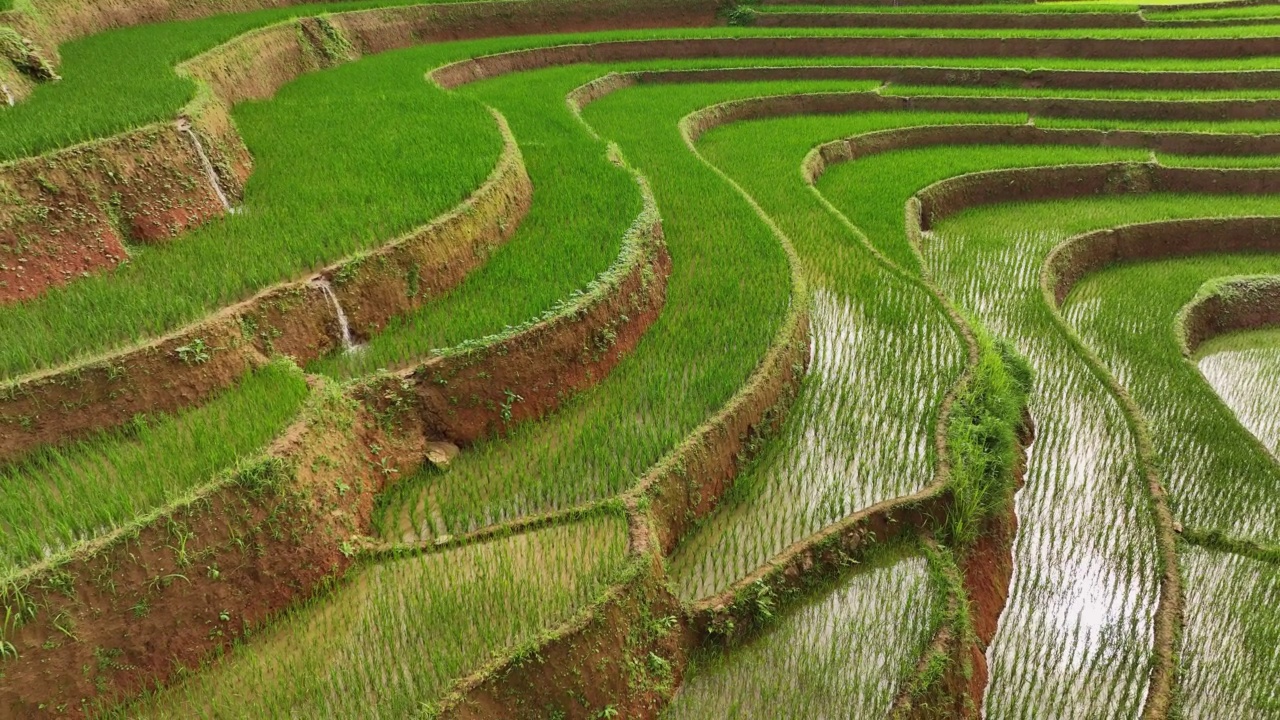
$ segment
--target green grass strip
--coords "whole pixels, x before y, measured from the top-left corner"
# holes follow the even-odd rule
[[[140,416],[124,427],[58,448],[45,448],[18,463],[0,467],[0,577],[42,557],[107,532],[189,492],[241,458],[259,451],[280,433],[295,416],[308,392],[304,377],[295,365],[279,360],[247,376],[243,382],[196,409],[178,415]]]

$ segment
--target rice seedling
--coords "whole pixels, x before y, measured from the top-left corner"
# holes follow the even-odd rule
[[[1280,534],[1280,521],[1272,501],[1280,485],[1280,470],[1271,454],[1250,435],[1192,364],[1185,361],[1171,326],[1179,310],[1207,280],[1217,277],[1280,271],[1280,256],[1226,255],[1116,267],[1086,279],[1067,304],[1067,315],[1089,345],[1096,350],[1141,406],[1151,427],[1153,440],[1164,464],[1164,475],[1177,517],[1186,525],[1217,528],[1238,536],[1272,538]],[[1240,214],[1274,214],[1280,207],[1276,200],[1234,200],[1200,204],[1206,215],[1232,210]],[[1145,217],[1161,220],[1169,212],[1166,205]],[[1143,216],[1130,207],[1126,219],[1141,220]]]
[[[1178,518],[1192,524],[1179,547],[1187,586],[1182,711],[1195,718],[1238,703],[1241,714],[1265,717],[1276,708],[1274,574],[1275,486],[1274,340],[1220,339],[1194,367],[1175,351],[1169,319],[1207,278],[1278,270],[1276,258],[1228,256],[1114,268],[1086,280],[1066,306],[1072,334],[1041,296],[1040,270],[1048,251],[1074,233],[1144,219],[1276,212],[1275,199],[1151,195],[978,208],[941,222],[914,248],[902,228],[905,200],[929,183],[983,169],[1152,158],[1146,149],[954,146],[881,153],[832,167],[815,190],[798,172],[806,152],[823,141],[876,130],[961,123],[1025,124],[1025,115],[874,113],[748,121],[710,131],[689,151],[678,122],[712,103],[778,93],[882,91],[886,95],[1177,100],[1274,99],[1276,90],[1142,91],[905,86],[834,80],[636,85],[598,100],[574,117],[565,93],[609,72],[643,69],[869,64],[969,68],[1274,71],[1275,57],[1130,60],[961,58],[718,58],[568,65],[515,73],[446,92],[422,80],[425,70],[465,57],[570,42],[721,37],[1114,39],[1274,38],[1280,15],[1254,10],[1167,11],[1162,20],[1227,20],[1218,26],[1048,31],[687,28],[442,42],[373,57],[291,82],[273,100],[239,105],[233,116],[257,162],[243,209],[162,247],[133,247],[126,266],[0,310],[0,378],[8,379],[168,332],[278,282],[382,244],[458,204],[490,173],[500,145],[488,106],[509,120],[535,185],[534,207],[515,235],[451,294],[394,322],[357,352],[320,359],[309,370],[352,379],[520,324],[573,295],[609,266],[641,204],[630,168],[653,185],[673,265],[664,312],[612,374],[550,416],[469,447],[445,469],[414,472],[375,501],[374,530],[386,541],[435,548],[381,561],[369,555],[321,596],[248,633],[234,650],[129,706],[100,708],[106,717],[398,717],[424,714],[462,676],[503,655],[534,653],[540,638],[641,568],[627,553],[631,527],[616,499],[729,400],[759,366],[794,298],[784,241],[794,246],[811,289],[811,370],[777,436],[756,438],[729,498],[686,537],[664,564],[642,562],[686,602],[722,590],[794,543],[868,505],[916,492],[936,478],[938,415],[967,358],[958,324],[933,288],[959,307],[984,343],[1004,337],[1031,360],[1037,382],[1029,402],[1039,433],[1019,496],[1012,588],[992,646],[983,708],[990,717],[1134,717],[1144,708],[1161,650],[1154,638],[1164,570],[1132,405],[1118,400],[1107,373],[1129,392],[1158,439],[1156,451]],[[887,549],[740,647],[699,655],[667,717],[883,715],[940,625],[946,600],[915,547]],[[185,494],[278,435],[308,393],[302,372],[279,360],[202,407],[171,417],[152,417],[76,444],[46,448],[0,470],[0,575],[99,536]],[[299,15],[404,1],[315,4],[112,31],[65,45],[62,83],[41,85],[24,105],[0,110],[0,160],[16,159],[170,117],[195,90],[171,71],[174,63],[256,26]],[[1034,118],[1038,126],[1280,132],[1276,122],[1180,123]],[[888,8],[888,12],[1127,13],[1137,6],[1111,3]],[[460,547],[442,541],[511,519],[588,506],[549,525]],[[1274,159],[1158,158],[1163,164],[1262,166]],[[227,612],[200,621],[217,633],[239,622]],[[755,10],[841,11],[841,6],[782,6]],[[1008,448],[973,444],[966,451],[1006,457]],[[349,558],[363,551],[350,539],[338,548]],[[0,640],[0,664],[18,651]]]
[[[1199,352],[1198,369],[1214,391],[1237,417],[1243,426],[1257,438],[1274,455],[1280,455],[1280,407],[1275,406],[1276,396],[1269,391],[1280,378],[1280,332],[1264,330],[1238,333],[1212,340],[1204,345]]]
[[[933,433],[942,396],[958,376],[964,354],[959,338],[935,300],[917,283],[899,275],[859,240],[859,230],[842,225],[807,188],[796,168],[807,149],[837,129],[851,133],[943,121],[955,118],[925,114],[869,114],[837,118],[800,118],[737,124],[712,131],[699,142],[708,159],[736,178],[793,241],[816,286],[811,317],[812,356],[808,379],[779,438],[739,477],[729,501],[685,540],[672,559],[672,572],[687,600],[716,593],[794,542],[864,507],[920,490],[933,479]]]
[[[240,212],[213,222],[165,246],[133,246],[128,263],[113,271],[57,288],[32,301],[0,309],[0,331],[7,340],[0,349],[0,377],[6,378],[173,330],[270,285],[319,268],[360,250],[376,247],[454,207],[480,185],[493,168],[502,145],[497,128],[485,108],[458,96],[449,96],[422,81],[420,64],[402,56],[387,55],[304,77],[282,90],[272,102],[240,104],[234,118],[257,162]],[[397,123],[417,118],[408,129]]]
[[[749,206],[717,177],[688,154],[675,126],[678,119],[705,101],[705,89],[693,87],[634,88],[588,106],[585,118],[600,134],[618,143],[627,160],[650,179],[664,219],[664,235],[674,262],[666,308],[630,356],[594,389],[570,401],[558,414],[538,424],[515,428],[508,437],[480,443],[453,463],[446,474],[422,476],[416,499],[410,490],[388,505],[383,524],[391,539],[402,539],[408,526],[420,540],[423,529],[458,534],[528,514],[566,508],[613,495],[633,485],[645,471],[725,402],[754,369],[778,326],[788,301],[789,281],[785,256],[773,235],[757,221]],[[577,68],[575,72],[551,70],[523,75],[523,92],[528,95],[540,77],[549,77],[547,92],[558,98],[567,123],[571,118],[563,102],[565,92],[602,73],[598,68]],[[745,83],[718,87],[719,98],[759,95],[763,84]],[[802,88],[850,87],[849,83],[801,83]],[[716,260],[726,248],[733,248],[734,262],[726,265]],[[573,197],[579,188],[568,182],[556,185]],[[583,133],[577,141],[600,151]],[[618,243],[623,228],[604,240]],[[635,193],[628,180],[619,189]],[[438,515],[440,523],[425,522]]]
[[[63,59],[58,71],[64,80],[40,85],[30,99],[13,107],[0,106],[0,161],[39,154],[172,117],[194,95],[194,83],[173,73],[173,66],[249,30],[291,18],[328,12],[455,0],[358,0],[346,2],[325,2],[114,30],[69,42],[59,49]],[[1112,30],[1017,32],[806,29],[804,35],[833,36],[913,36],[930,35],[957,37],[997,36],[1018,37],[1205,37],[1238,36],[1244,31],[1264,37],[1274,32],[1272,25],[1257,28]],[[796,30],[767,28],[720,28],[714,29],[600,33],[594,39],[633,39],[663,37],[732,36],[794,36]],[[1111,68],[1157,69],[1179,65],[1178,60],[1116,61],[1045,60],[1033,61],[1032,66],[1053,67],[1057,62],[1073,66],[1102,65]],[[520,42],[486,41],[488,52],[559,41],[572,42],[588,36],[563,36]],[[1271,58],[1219,60],[1217,64],[1233,67],[1272,67]],[[1005,5],[1003,11],[1029,11],[1041,5]],[[980,58],[960,62],[1010,65],[1008,61]],[[1196,61],[1196,69],[1215,67],[1215,62]],[[1069,10],[1078,3],[1062,3]],[[1092,12],[1104,7],[1090,5]]]
[[[38,154],[106,136],[157,121],[171,119],[178,109],[193,98],[196,86],[190,79],[179,77],[173,70],[177,64],[253,29],[301,16],[374,7],[430,3],[434,0],[361,0],[352,2],[312,2],[288,7],[219,15],[203,19],[136,26],[99,33],[69,42],[59,48],[61,81],[39,85],[31,97],[12,107],[0,104],[0,162]]]
[[[695,659],[682,688],[663,717],[669,720],[710,718],[822,718],[883,716],[897,692],[899,684],[928,642],[937,605],[924,558],[887,550],[816,597],[773,620],[769,628],[737,647],[708,651]]]
[[[1221,198],[1136,196],[972,210],[937,226],[925,252],[927,266],[943,287],[985,322],[1010,338],[1031,359],[1038,383],[1030,405],[1039,436],[1028,468],[1027,485],[1016,500],[1021,529],[1015,549],[1015,573],[1009,601],[991,651],[992,679],[986,698],[990,712],[1017,715],[1032,709],[1070,716],[1124,707],[1136,711],[1141,702],[1150,647],[1156,566],[1150,516],[1132,439],[1118,405],[1055,327],[1039,290],[1039,268],[1047,251],[1068,237],[1086,230],[1134,221],[1144,213],[1161,218],[1247,212],[1268,206],[1258,198],[1223,203]],[[1097,690],[1084,698],[1064,689],[1080,682]],[[1027,652],[1037,653],[1035,678],[1026,676]]]
[[[624,233],[641,209],[640,194],[629,172],[607,161],[604,141],[594,140],[565,111],[564,96],[587,73],[604,71],[593,68],[566,68],[540,82],[548,91],[530,94],[528,77],[518,75],[464,88],[463,93],[501,111],[518,139],[535,191],[533,207],[514,236],[450,295],[396,321],[373,337],[358,354],[342,353],[313,364],[313,370],[349,377],[381,368],[395,367],[472,338],[488,336],[539,314],[583,287],[609,267],[620,251]]]
[[[247,376],[241,383],[198,408],[173,416],[138,416],[128,425],[61,447],[45,447],[18,462],[0,466],[0,576],[104,534],[185,495],[237,461],[261,450],[291,422],[307,394],[307,384],[297,367],[286,361],[277,361]]]
[[[425,704],[447,691],[452,681],[478,668],[488,659],[529,642],[581,610],[621,576],[626,567],[626,523],[616,515],[603,516],[460,548],[365,565],[323,596],[296,610],[201,672],[122,712],[129,718],[280,718],[333,716],[355,718],[405,717],[421,712]],[[215,624],[236,620],[208,619]]]
[[[1246,558],[1235,554],[1191,547],[1181,551],[1181,570],[1187,583],[1186,621],[1182,639],[1184,676],[1183,712],[1186,718],[1197,720],[1218,717],[1227,707],[1234,718],[1264,718],[1273,716],[1280,702],[1274,678],[1280,667],[1280,637],[1276,634],[1280,626],[1280,570],[1275,565]]]

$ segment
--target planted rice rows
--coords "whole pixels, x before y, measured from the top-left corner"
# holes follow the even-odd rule
[[[430,471],[394,486],[383,503],[382,533],[389,541],[429,541],[549,510],[564,510],[622,493],[744,384],[773,340],[791,297],[785,238],[794,245],[813,287],[811,372],[779,435],[749,443],[759,454],[725,504],[677,549],[670,570],[689,601],[721,589],[791,544],[859,509],[921,489],[934,477],[940,404],[965,362],[959,330],[926,281],[932,278],[983,326],[1013,341],[1037,369],[1033,407],[1039,430],[1027,487],[1060,503],[1019,498],[1020,531],[1011,608],[1041,605],[1058,589],[1076,630],[1003,618],[996,642],[988,709],[1066,708],[1063,678],[1080,670],[1115,679],[1097,707],[1138,711],[1147,679],[1154,552],[1140,532],[1107,543],[1119,516],[1140,528],[1149,511],[1131,448],[1107,443],[1127,435],[1124,412],[1065,341],[1043,343],[1051,310],[1033,293],[1041,262],[1012,251],[974,264],[930,255],[951,224],[935,229],[921,264],[902,232],[902,203],[929,181],[989,167],[1148,158],[1143,150],[983,147],[889,153],[834,168],[813,195],[798,172],[806,150],[821,142],[872,129],[962,121],[1022,122],[1015,117],[865,114],[744,124],[715,131],[698,145],[711,166],[691,155],[677,126],[681,118],[712,103],[756,95],[867,88],[851,82],[790,82],[626,88],[585,108],[584,121],[651,180],[674,265],[665,310],[632,355],[601,383],[540,423],[521,425],[465,451],[446,472]],[[612,68],[576,66],[497,79],[441,98],[474,98],[503,110],[511,121],[535,183],[534,209],[509,243],[453,294],[374,336],[367,354],[327,359],[312,369],[352,376],[421,357],[429,350],[518,323],[580,287],[607,267],[637,209],[635,183],[576,122],[562,101],[567,92]],[[245,644],[227,661],[156,697],[157,707],[226,708],[242,713],[332,712],[342,700],[303,683],[253,669],[284,661],[320,683],[335,652],[307,644],[307,629],[334,622],[345,630],[361,578],[393,566],[384,560]],[[697,669],[672,713],[765,700],[795,709],[865,703],[868,708],[900,707],[915,658],[944,623],[922,603],[893,620],[910,651],[891,660],[867,656],[864,691],[848,684],[849,644],[796,660],[798,677],[842,678],[843,686],[782,687],[777,695],[742,695],[758,673],[748,650]],[[387,637],[374,641],[342,682],[377,694],[393,714],[422,706],[485,658],[564,619],[601,588],[622,578],[620,532],[543,546],[538,561],[571,546],[601,550],[601,562],[558,555],[560,612],[540,615],[520,630],[496,628],[484,645],[434,667],[432,677],[407,667]],[[797,637],[829,637],[821,628],[836,613],[866,613],[882,595],[877,573],[900,577],[911,566],[900,563],[842,580],[843,591],[823,592],[832,611],[797,615],[788,628],[758,640],[762,656],[788,657]],[[1087,523],[1105,529],[1094,556],[1129,558],[1088,576],[1102,587],[1099,597],[1059,585],[1033,599],[1026,573],[1046,570],[1068,576],[1061,547],[1026,551],[1029,536],[1076,551],[1097,541]],[[1026,638],[1044,639],[1072,668],[1028,687],[1002,665],[1032,645]],[[1267,202],[1212,198],[1179,206],[1155,199],[1124,198],[1125,212],[1262,212]],[[1017,215],[1011,224],[983,223],[957,246],[1006,243],[1036,221]],[[495,596],[442,610],[430,630],[493,617]],[[379,61],[422,70],[446,52],[438,46],[357,62],[376,77]],[[1064,496],[1064,489],[1096,484],[1099,475],[1077,473],[1082,452],[1096,457],[1100,476],[1112,478],[1106,499]],[[1064,234],[1117,216],[1091,210],[1093,200],[1064,203]],[[642,675],[661,696],[674,690],[673,657],[652,654]],[[1088,628],[1108,591],[1121,598],[1126,619],[1095,634]],[[1065,500],[1075,501],[1081,532],[1047,540]],[[1022,288],[1021,306],[1040,326],[997,307],[994,293]],[[440,598],[424,596],[387,613],[436,612]],[[619,711],[609,705],[546,707],[575,716]],[[386,600],[403,594],[405,585],[390,577],[369,596]],[[513,536],[531,541],[585,526],[580,522]],[[753,617],[766,624],[775,609],[757,592]],[[1230,672],[1246,687],[1266,659]],[[424,579],[444,579],[447,565],[424,571]],[[795,136],[775,132],[789,123],[806,131]],[[1035,252],[1047,252],[1052,234],[1044,232]],[[459,557],[488,544],[443,551]],[[490,299],[503,285],[521,292]],[[1249,618],[1244,625],[1265,631],[1266,622]],[[1084,593],[1092,605],[1070,607]],[[1000,277],[1021,283],[999,289]],[[618,696],[632,702],[637,687]]]

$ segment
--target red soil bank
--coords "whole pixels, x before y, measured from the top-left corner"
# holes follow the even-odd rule
[[[1280,184],[1280,171],[1272,169],[1249,169],[1171,168],[1151,163],[1109,163],[1104,164],[1012,169],[967,174],[938,182],[920,191],[916,197],[920,205],[920,230],[927,231],[941,220],[975,206],[1002,203],[1043,201],[1104,194],[1166,192],[1214,194],[1271,194]],[[1185,247],[1214,248],[1213,238],[1186,238]],[[1143,253],[1143,245],[1129,245],[1123,252]],[[1145,250],[1159,257],[1168,256],[1168,249]],[[1079,276],[1061,275],[1073,283]],[[1071,287],[1060,280],[1054,287]]]
[[[399,389],[412,390],[415,405],[428,435],[464,446],[503,431],[511,425],[545,416],[571,394],[598,383],[636,344],[663,307],[670,265],[656,211],[647,197],[647,208],[625,243],[622,258],[591,291],[570,308],[530,326],[471,349],[465,347],[428,361],[404,377],[391,377],[378,383],[368,401],[376,404]]]
[[[1143,27],[1147,24],[1139,14],[1115,12],[1083,13],[965,13],[815,12],[764,12],[755,14],[753,26],[765,27],[816,28],[922,28],[945,29],[1031,29],[1130,28]]]
[[[0,304],[34,297],[47,289],[124,262],[129,256],[124,242],[153,243],[166,241],[222,212],[222,205],[206,178],[205,171],[192,143],[173,126],[158,126],[47,156],[0,166]]]
[[[513,51],[456,62],[432,72],[433,80],[447,88],[500,75],[561,65],[661,59],[691,59],[711,57],[830,57],[847,56],[920,57],[1017,57],[1036,58],[1055,57],[1123,59],[1152,58],[1239,58],[1280,54],[1280,38],[1136,40],[1110,39],[1001,38],[785,37],[744,38],[663,39],[601,42]]]
[[[91,703],[112,703],[135,695],[228,646],[232,639],[340,575],[351,563],[343,542],[367,532],[373,497],[391,477],[405,476],[424,460],[428,442],[446,439],[465,443],[551,411],[572,394],[599,381],[635,343],[662,308],[669,265],[656,212],[650,203],[613,272],[562,313],[464,352],[436,359],[414,373],[375,379],[346,391],[322,391],[323,406],[310,408],[264,462],[177,505],[65,556],[27,571],[0,592],[0,601],[24,620],[4,635],[17,651],[0,678],[0,715],[19,717],[82,716]],[[439,403],[442,393],[459,393],[458,414]]]
[[[1115,263],[1213,253],[1274,252],[1280,249],[1280,217],[1244,217],[1179,220],[1131,225],[1090,233],[1074,238],[1055,249],[1046,262],[1042,280],[1046,294],[1059,306],[1078,282],[1088,275]],[[1223,299],[1209,300],[1205,306],[1187,319],[1187,346],[1193,350],[1204,340],[1225,331],[1269,325],[1276,312],[1270,293],[1260,292],[1255,296],[1244,294],[1236,301]],[[1229,185],[1222,192],[1234,192]]]
[[[1133,71],[1020,69],[1006,68],[921,67],[884,65],[828,66],[756,67],[638,71],[619,74],[643,82],[661,83],[801,80],[824,79],[877,80],[904,85],[962,85],[992,87],[1004,87],[1084,89],[1137,89],[1206,90],[1280,87],[1280,71],[1266,70],[1233,72],[1221,71]]]
[[[536,651],[498,661],[464,680],[444,702],[440,719],[483,720],[494,718],[542,720],[556,710],[567,720],[595,720],[609,706],[622,718],[656,718],[681,682],[693,640],[680,621],[683,612],[678,600],[665,589],[660,563],[646,553],[639,553],[637,576],[612,589],[606,598],[551,634],[537,645]],[[665,671],[651,658],[655,657],[667,665]]]

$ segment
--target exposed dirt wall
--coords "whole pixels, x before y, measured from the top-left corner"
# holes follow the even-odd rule
[[[1095,13],[942,13],[836,12],[826,13],[804,12],[765,12],[755,14],[753,25],[759,27],[820,28],[922,28],[945,29],[1028,29],[1033,30],[1099,28],[1137,28],[1147,25],[1138,13],[1107,12]]]
[[[1280,71],[1258,70],[1236,72],[1216,71],[1106,71],[997,68],[921,67],[902,65],[867,65],[845,66],[824,65],[820,66],[754,67],[643,71],[621,73],[638,81],[663,83],[842,79],[857,80],[878,80],[904,85],[944,85],[1001,86],[1031,88],[1050,87],[1068,89],[1168,89],[1173,90],[1271,88],[1280,87]]]
[[[1212,253],[1249,252],[1274,252],[1280,249],[1280,217],[1245,217],[1178,220],[1122,226],[1076,237],[1055,249],[1046,262],[1042,278],[1046,294],[1060,306],[1079,281],[1088,275],[1115,263]],[[1259,322],[1273,311],[1266,309],[1265,304],[1254,307],[1243,303],[1232,312],[1240,313],[1234,321],[1224,316],[1210,322],[1214,309],[1225,310],[1226,306],[1215,308],[1209,305],[1196,317],[1209,324],[1188,327],[1189,345],[1193,348],[1214,333],[1214,323],[1245,323],[1255,311]],[[1206,192],[1201,187],[1195,192]]]
[[[317,2],[321,0],[30,0],[31,11],[27,13],[27,24],[37,26],[44,30],[41,44],[45,50],[55,50],[57,45],[72,39],[97,33],[108,29],[175,20],[194,19],[218,14]]]
[[[664,39],[602,42],[514,51],[476,58],[448,65],[431,73],[434,80],[446,89],[504,74],[554,66],[583,63],[716,57],[824,57],[847,56],[923,57],[1015,57],[1038,58],[1053,57],[1131,59],[1142,58],[1239,58],[1280,54],[1280,38],[1140,40],[1110,39],[1000,38],[894,38],[788,37],[743,38]]]
[[[497,662],[466,678],[444,702],[439,717],[463,720],[501,718],[541,720],[549,716],[577,720],[595,720],[610,708],[621,718],[656,718],[683,677],[692,638],[681,625],[683,612],[678,600],[665,589],[661,567],[654,559],[641,557],[642,566],[634,578],[614,588],[604,599],[523,652]]]
[[[658,548],[665,555],[672,551],[680,539],[697,521],[710,513],[730,488],[738,472],[760,440],[774,433],[781,424],[805,374],[809,360],[809,325],[807,309],[791,317],[780,344],[774,347],[748,383],[709,423],[699,428],[671,457],[667,458],[645,476],[637,493],[649,501]]]
[[[921,229],[928,231],[941,220],[976,206],[1002,203],[1042,201],[1103,194],[1169,192],[1212,194],[1269,194],[1280,186],[1280,171],[1269,169],[1172,168],[1152,163],[1110,163],[1102,164],[1009,169],[968,174],[937,182],[916,194],[921,204]],[[1189,246],[1209,247],[1210,239],[1187,239]],[[1140,245],[1123,251],[1141,252]],[[1069,272],[1063,279],[1072,278]]]
[[[412,372],[409,379],[416,395],[416,407],[430,436],[466,446],[481,438],[504,432],[510,425],[544,416],[569,396],[598,382],[637,344],[664,304],[670,265],[657,212],[650,201],[626,241],[621,259],[589,292],[571,306],[530,326],[472,348],[465,347],[430,360]]]
[[[151,244],[165,241],[222,213],[221,203],[208,181],[193,143],[173,125],[157,125],[104,141],[80,146],[63,152],[0,166],[0,304],[32,298],[48,289],[115,265],[128,259],[126,242]]]
[[[561,2],[557,0],[530,0],[517,2],[495,1],[397,8],[340,14],[332,18],[361,53],[372,53],[424,43],[514,35],[679,27],[704,27],[716,23],[717,0],[582,0],[578,2]]]

